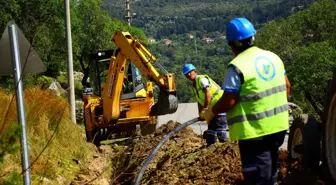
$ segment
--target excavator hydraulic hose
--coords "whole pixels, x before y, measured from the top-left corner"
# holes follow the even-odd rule
[[[135,181],[134,185],[139,185],[147,167],[151,161],[162,145],[166,143],[173,135],[181,130],[187,126],[191,125],[191,124],[195,123],[201,119],[198,118],[194,118],[184,123],[173,129],[173,130],[163,137],[163,139],[154,147],[149,155],[146,159],[144,163],[139,171],[138,175]]]

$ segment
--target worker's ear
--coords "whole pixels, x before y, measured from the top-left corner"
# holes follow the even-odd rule
[[[232,51],[236,57],[239,53],[239,51],[236,47],[232,46],[231,47]]]

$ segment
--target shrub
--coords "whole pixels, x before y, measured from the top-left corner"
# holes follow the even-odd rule
[[[38,77],[36,81],[36,84],[40,86],[44,89],[48,87],[53,81],[54,80],[50,77],[44,76],[45,75]]]
[[[31,175],[33,184],[39,184],[38,180],[45,177],[52,181],[59,175],[67,179],[71,179],[80,167],[78,164],[83,164],[92,156],[94,145],[87,143],[84,137],[85,133],[83,128],[70,121],[69,106],[66,100],[62,97],[58,97],[51,92],[47,91],[43,91],[38,88],[25,89],[24,96],[25,110],[27,126],[27,131],[29,147],[30,163],[34,163],[31,167]],[[4,106],[0,106],[0,129],[0,133],[10,130],[17,120],[15,97],[13,100],[10,94],[0,89],[0,104]],[[0,178],[3,174],[7,174],[4,179],[0,179],[0,183],[15,177],[12,172],[21,172],[21,161],[19,151],[7,156],[3,164],[0,164]],[[19,144],[17,137],[16,143]],[[76,163],[73,161],[80,161]]]

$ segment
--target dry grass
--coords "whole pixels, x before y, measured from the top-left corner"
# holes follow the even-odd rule
[[[36,161],[31,168],[31,173],[34,184],[39,184],[39,180],[43,177],[45,177],[52,181],[59,176],[69,179],[73,177],[75,172],[80,168],[80,164],[82,164],[92,156],[94,146],[86,142],[84,135],[84,129],[79,126],[72,123],[69,114],[69,107],[67,102],[64,98],[58,97],[51,92],[41,90],[37,88],[26,89],[24,93],[25,108],[29,146],[30,163]],[[9,128],[13,124],[17,123],[16,105],[15,98],[11,103],[12,95],[0,89],[0,132]],[[5,163],[0,166],[0,174],[15,171],[21,172],[20,153],[14,155],[6,156]]]

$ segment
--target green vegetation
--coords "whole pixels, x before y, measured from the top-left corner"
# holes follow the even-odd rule
[[[43,91],[35,88],[25,90],[25,106],[27,122],[27,130],[29,145],[29,149],[31,168],[31,173],[33,184],[40,184],[39,180],[44,177],[48,179],[52,182],[57,182],[56,178],[60,176],[66,179],[72,179],[81,166],[81,164],[85,164],[86,161],[91,158],[94,151],[94,145],[87,143],[84,138],[85,132],[81,127],[72,123],[70,119],[67,101],[60,97],[58,97],[51,92]],[[16,124],[17,120],[15,101],[11,101],[12,96],[0,89],[0,103],[7,106],[0,107],[0,137],[0,171],[0,183],[10,182],[13,178],[20,179],[21,167],[21,161],[19,149],[20,127]]]
[[[182,72],[183,65],[186,63],[194,63],[200,74],[207,74],[213,79],[221,86],[225,73],[227,64],[233,57],[226,43],[225,39],[220,38],[221,34],[216,35],[214,34],[204,35],[204,37],[211,36],[215,36],[214,42],[210,43],[203,42],[200,37],[196,37],[197,33],[192,33],[196,38],[190,39],[187,34],[179,35],[172,35],[168,38],[173,41],[172,45],[167,45],[163,42],[159,42],[156,44],[149,45],[151,53],[157,57],[159,62],[169,71],[174,72],[176,77],[176,82],[178,91],[177,92],[178,97],[180,102],[186,102],[195,101],[191,89],[191,82],[186,79]]]
[[[4,161],[4,156],[7,154],[9,154],[17,152],[20,148],[20,147],[17,142],[19,137],[20,137],[21,131],[21,127],[17,124],[13,124],[11,129],[5,130],[3,134],[1,135],[0,136],[0,163],[3,163]]]
[[[226,23],[232,18],[238,16],[248,17],[253,23],[262,24],[277,18],[285,17],[301,9],[305,8],[315,0],[293,0],[289,1],[281,0],[229,0],[225,1],[211,0],[154,0],[140,0],[138,1],[131,1],[131,8],[133,13],[137,14],[133,16],[132,25],[144,29],[147,35],[158,38],[169,36],[173,34],[181,34],[193,31],[199,31],[203,33],[219,31],[220,32],[224,32]],[[104,9],[108,10],[111,16],[123,20],[125,15],[125,1],[121,0],[112,1],[104,0]]]
[[[292,96],[290,100],[302,106],[305,112],[313,113],[317,116],[320,116],[323,108],[324,99],[326,95],[327,82],[331,79],[331,69],[336,65],[335,56],[335,50],[336,36],[333,29],[336,23],[336,14],[334,11],[336,4],[334,1],[326,0],[322,0],[315,3],[306,9],[298,12],[286,18],[271,21],[265,24],[258,30],[257,36],[257,45],[265,49],[270,50],[276,53],[282,58],[285,63],[287,74],[292,84]],[[211,32],[203,33],[200,31],[194,31],[187,34],[174,34],[166,37],[172,41],[172,44],[167,45],[161,40],[157,39],[157,43],[149,45],[151,51],[158,59],[158,60],[166,69],[175,73],[178,92],[178,97],[180,102],[189,102],[194,100],[190,90],[189,81],[182,75],[182,68],[185,63],[194,63],[198,69],[200,73],[210,75],[218,84],[222,83],[226,67],[229,61],[233,58],[233,54],[222,37],[225,33],[217,32]],[[207,37],[211,38],[215,41],[208,43],[201,40]],[[189,38],[190,33],[195,38]]]
[[[336,33],[332,30],[336,25],[336,12],[334,11],[336,7],[336,2],[329,0],[322,0],[315,3],[307,9],[299,12],[291,16],[285,20],[272,21],[268,23],[261,29],[257,35],[258,43],[263,48],[271,50],[280,55],[286,64],[287,73],[292,85],[292,101],[298,103],[306,111],[312,112],[316,115],[321,116],[327,91],[328,82],[332,77],[332,70],[336,65]]]
[[[42,75],[43,76],[39,76],[36,80],[36,84],[42,87],[43,87],[43,89],[48,87],[53,81],[54,80],[50,77],[49,77]]]
[[[66,44],[64,17],[64,1],[58,0],[51,2],[47,0],[25,0],[13,1],[9,0],[0,2],[0,29],[1,35],[9,20],[14,19],[17,24],[43,61],[47,66],[47,71],[44,75],[55,78],[63,71],[67,71],[66,54]],[[111,19],[106,11],[101,10],[101,0],[83,0],[79,1],[71,1],[72,40],[73,48],[74,71],[86,71],[88,68],[88,54],[103,49],[110,49],[114,48],[113,44],[111,40],[114,31],[118,29],[122,29],[130,31],[136,37],[146,42],[146,38],[144,32],[140,29],[128,26],[125,22],[115,19]],[[1,86],[8,88],[11,87],[10,83],[7,83],[10,77],[0,77]],[[36,77],[25,76],[26,84],[36,85]]]
[[[4,130],[0,135],[0,167],[2,166],[5,160],[5,156],[7,158],[11,155],[16,154],[20,151],[20,147],[19,140],[21,133],[21,126],[17,124],[12,124],[10,128],[8,130]],[[2,174],[0,174],[1,177],[3,177],[3,180],[0,180],[3,184],[7,185],[16,184],[22,184],[22,179],[19,173],[15,171],[11,172],[6,175]]]

